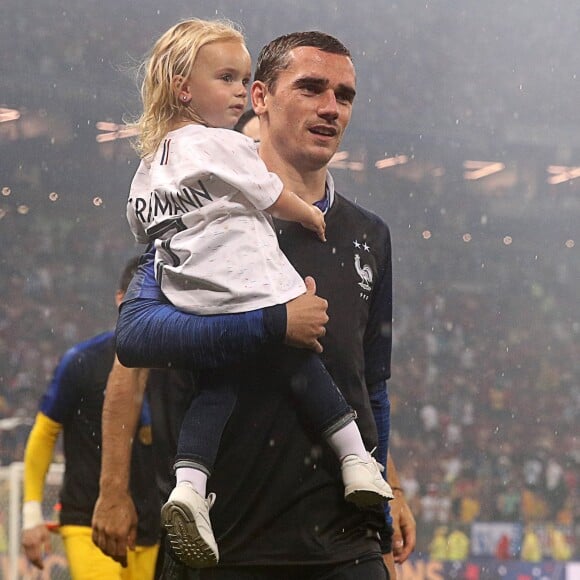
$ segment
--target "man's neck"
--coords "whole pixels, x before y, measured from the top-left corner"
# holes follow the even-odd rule
[[[260,154],[264,161],[269,171],[276,173],[280,178],[286,188],[293,192],[307,202],[311,204],[324,198],[325,194],[327,168],[325,166],[314,170],[299,170],[293,165],[275,156],[270,156],[261,150]]]
[[[276,171],[287,189],[292,191],[308,203],[312,204],[323,199],[325,195],[326,175],[326,169],[315,171],[316,172],[298,173],[292,167],[290,171],[285,172]]]

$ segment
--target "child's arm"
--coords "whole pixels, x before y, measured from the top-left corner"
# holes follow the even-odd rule
[[[266,209],[273,217],[284,220],[298,222],[304,227],[315,232],[322,241],[326,241],[325,234],[325,222],[324,215],[319,208],[306,202],[293,192],[284,188],[275,203]]]

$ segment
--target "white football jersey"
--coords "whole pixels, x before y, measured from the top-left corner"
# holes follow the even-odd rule
[[[156,276],[165,295],[177,308],[202,315],[248,311],[286,302],[305,292],[304,282],[280,249],[270,216],[263,211],[277,201],[283,186],[277,175],[269,172],[257,153],[257,145],[250,139],[232,130],[210,128],[192,124],[168,133],[150,162],[142,161],[133,179],[127,209],[127,217],[136,240],[141,243],[155,242],[156,250]]]

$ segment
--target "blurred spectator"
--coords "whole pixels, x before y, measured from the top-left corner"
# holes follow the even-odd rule
[[[540,562],[542,559],[542,550],[540,540],[538,535],[533,527],[529,525],[525,529],[522,543],[521,554],[521,560],[529,562]]]
[[[468,559],[470,547],[470,541],[468,536],[461,528],[456,528],[452,530],[447,539],[448,546],[447,553],[447,561],[462,561]]]
[[[511,552],[510,539],[507,534],[502,534],[497,544],[495,554],[496,559],[501,560],[507,560],[511,559]]]
[[[445,561],[447,557],[447,527],[443,526],[438,526],[435,530],[433,537],[429,545],[429,559],[436,561]]]
[[[450,521],[451,507],[451,499],[440,492],[440,486],[434,482],[427,485],[427,494],[421,498],[420,507],[421,505],[420,515],[421,521],[430,524],[446,524]]]
[[[550,548],[551,556],[555,561],[566,561],[571,559],[573,552],[564,533],[559,529],[553,526],[548,526],[548,540]]]
[[[500,488],[496,497],[496,502],[495,519],[502,521],[519,521],[520,517],[520,507],[522,500],[522,496],[520,487],[516,481],[514,479],[508,483],[506,487]]]

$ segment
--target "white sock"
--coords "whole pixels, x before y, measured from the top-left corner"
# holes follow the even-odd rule
[[[341,462],[347,455],[356,455],[367,462],[369,455],[365,447],[358,427],[355,421],[351,421],[347,425],[335,432],[327,438],[328,443]]]
[[[178,467],[176,470],[176,484],[178,485],[183,482],[188,482],[192,485],[194,489],[201,497],[206,498],[206,487],[208,476],[201,470],[189,467]]]

